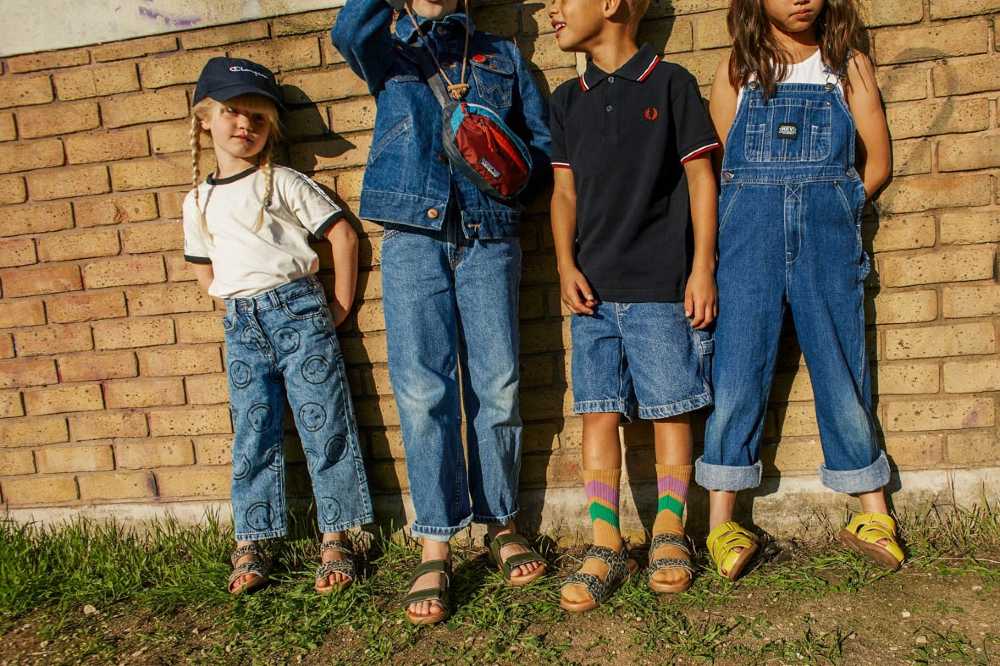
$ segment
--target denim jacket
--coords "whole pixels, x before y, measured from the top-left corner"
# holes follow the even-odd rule
[[[393,10],[384,0],[347,0],[331,31],[332,41],[354,72],[365,80],[378,105],[374,134],[364,177],[359,216],[376,222],[400,224],[427,229],[441,229],[449,212],[460,210],[463,229],[467,237],[488,239],[517,236],[521,212],[520,204],[508,205],[484,194],[466,177],[451,170],[442,145],[441,108],[423,77],[414,53],[424,43],[408,16],[400,15],[393,35],[390,31]],[[454,13],[434,22],[418,18],[426,40],[452,82],[460,81],[466,25],[471,32],[466,80],[470,87],[466,100],[492,106],[529,147],[534,165],[530,191],[538,188],[550,177],[548,109],[523,58],[512,41],[478,31],[464,13]]]

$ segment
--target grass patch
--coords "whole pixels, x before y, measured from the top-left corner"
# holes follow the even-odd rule
[[[508,588],[479,548],[455,548],[454,613],[445,626],[418,629],[407,624],[397,603],[419,554],[413,542],[376,535],[369,540],[365,575],[344,593],[318,597],[311,588],[319,552],[316,540],[305,535],[269,543],[275,563],[271,586],[253,595],[232,598],[226,591],[232,530],[211,516],[197,526],[164,521],[138,528],[112,523],[73,522],[54,528],[0,521],[0,660],[44,653],[43,663],[143,663],[148,654],[169,662],[257,664],[315,660],[326,663],[571,663],[616,662],[616,653],[639,663],[683,662],[846,663],[859,650],[876,648],[899,623],[888,609],[880,615],[889,628],[875,628],[864,605],[892,602],[866,599],[875,592],[906,601],[915,600],[915,582],[945,578],[961,582],[964,596],[928,592],[915,644],[907,633],[896,641],[894,658],[925,664],[948,660],[982,663],[1000,659],[997,617],[985,617],[986,628],[935,625],[935,618],[958,615],[996,593],[1000,578],[1000,515],[995,504],[985,502],[969,509],[932,507],[899,516],[911,560],[900,574],[890,574],[827,541],[804,545],[769,544],[752,574],[735,584],[715,574],[701,554],[699,575],[690,591],[667,599],[651,593],[641,575],[628,582],[609,603],[583,617],[566,616],[557,605],[561,575],[575,569],[579,550],[548,552],[559,572],[525,589]]]

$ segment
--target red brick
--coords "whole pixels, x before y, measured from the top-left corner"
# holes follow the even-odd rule
[[[52,446],[42,448],[36,451],[35,458],[39,473],[52,473],[85,472],[109,470],[114,469],[114,459],[111,446],[105,445],[85,445],[56,447]]]
[[[102,411],[83,414],[74,414],[69,417],[69,427],[72,438],[76,441],[122,437],[145,437],[148,433],[145,415],[129,411]]]
[[[232,432],[229,406],[195,408],[191,407],[157,410],[151,410],[149,414],[150,432],[154,436],[201,435]]]
[[[44,104],[53,100],[53,94],[51,82],[48,74],[38,76],[14,77],[4,77],[4,84],[0,89],[0,108],[37,104]]]
[[[90,227],[104,225],[120,224],[154,219],[158,216],[156,197],[150,193],[138,193],[109,197],[102,197],[85,199],[73,202],[77,227]]]
[[[229,496],[231,483],[231,471],[227,468],[177,468],[166,470],[157,470],[156,475],[159,492],[162,497],[196,497],[200,499],[215,497],[220,498]]]
[[[106,193],[110,191],[107,168],[103,165],[62,168],[58,170],[35,172],[29,174],[27,178],[28,188],[32,198],[36,200],[47,200]]]
[[[139,86],[135,63],[125,62],[70,70],[66,72],[54,73],[53,80],[57,94],[60,99],[71,100],[107,95],[138,90]]]
[[[187,95],[183,89],[170,89],[172,90],[137,93],[101,101],[101,114],[105,127],[112,128],[182,118],[188,115]]]
[[[72,135],[65,138],[65,147],[68,160],[70,164],[77,164],[95,162],[103,162],[149,156],[149,147],[146,132],[143,128],[132,128],[125,130]]]
[[[156,496],[156,485],[152,474],[148,472],[106,472],[100,473],[85,474],[78,477],[81,499],[86,500],[117,499],[136,499]]]
[[[58,379],[54,362],[48,359],[20,359],[0,361],[0,388],[23,387],[57,383]]]
[[[100,126],[100,122],[97,103],[88,101],[28,108],[22,110],[17,113],[19,131],[22,138],[36,138],[70,133],[93,129]]]
[[[187,438],[154,438],[140,440],[120,441],[115,443],[115,457],[118,469],[140,469],[189,465],[194,464],[194,454],[191,440]]]
[[[50,321],[56,323],[69,323],[127,316],[123,292],[116,291],[101,291],[99,292],[85,292],[55,296],[46,300],[46,307]]]
[[[21,176],[4,176],[0,178],[0,205],[9,205],[23,203],[27,197],[27,191],[25,181]]]
[[[34,474],[36,470],[34,463],[33,455],[30,450],[0,450],[0,477],[20,475]]]
[[[92,48],[91,52],[95,61],[100,62],[139,57],[152,54],[177,50],[177,37],[170,35],[162,35],[121,42],[116,42]]]
[[[64,442],[68,440],[66,418],[59,416],[41,416],[37,417],[0,419],[0,447],[12,447],[28,445],[38,445]]]
[[[0,281],[2,281],[5,297],[17,297],[77,290],[82,288],[78,266],[73,265],[60,265],[26,269],[14,269],[0,272]]]
[[[36,389],[24,391],[24,398],[26,410],[29,415],[45,415],[72,412],[98,410],[104,407],[101,389],[100,385],[67,385],[50,388]]]
[[[118,254],[120,249],[119,241],[117,232],[113,229],[107,230],[96,230],[39,237],[38,242],[38,255],[40,261],[63,261],[104,256],[112,256]]]
[[[15,333],[15,343],[19,356],[30,356],[89,350],[94,348],[90,328],[85,324],[70,324],[66,325],[40,327],[20,330]]]
[[[7,240],[6,241],[0,240],[0,268],[16,267],[33,264],[37,262],[37,258],[34,241],[28,237],[23,239]]]
[[[102,260],[88,263],[83,266],[83,283],[89,289],[116,286],[164,282],[166,277],[162,256],[134,256]]]
[[[170,344],[174,342],[173,322],[169,319],[153,319],[142,318],[123,320],[109,320],[94,322],[93,327],[94,341],[96,349],[120,349]]]
[[[28,477],[5,479],[1,484],[4,499],[11,505],[51,504],[72,501],[77,499],[77,486],[73,476],[32,476]]]
[[[184,243],[183,227],[181,223],[172,221],[163,223],[149,223],[132,226],[122,230],[122,243],[125,252],[131,254],[157,252],[163,252],[183,249]]]
[[[73,224],[72,212],[69,203],[58,202],[31,206],[9,207],[0,208],[0,237],[61,230],[71,228]]]
[[[22,403],[21,394],[18,390],[11,391],[0,391],[0,418],[7,418],[24,416],[24,407]]]
[[[225,373],[188,377],[185,381],[188,400],[189,404],[216,404],[229,402],[227,377]]]
[[[86,49],[52,51],[41,53],[34,53],[12,57],[7,60],[8,73],[22,73],[48,69],[62,68],[88,64],[90,60],[89,54]]]
[[[185,401],[185,394],[182,380],[178,378],[157,378],[153,379],[140,379],[124,380],[108,382],[105,386],[105,394],[108,408],[137,408],[142,407],[183,405]]]
[[[6,303],[0,303],[0,328],[18,328],[22,326],[38,326],[45,323],[45,308],[40,301],[11,301]]]
[[[216,345],[197,345],[193,346],[178,346],[170,348],[139,351],[140,373],[144,376],[174,376],[204,374],[222,371],[221,359],[219,349]]]
[[[137,362],[133,352],[95,352],[61,357],[57,359],[60,381],[72,382],[77,381],[96,381],[119,378],[132,377],[137,375]],[[42,383],[55,383],[55,378],[50,382]]]

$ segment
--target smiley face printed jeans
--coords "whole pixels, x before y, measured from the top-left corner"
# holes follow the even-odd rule
[[[234,430],[232,484],[232,502],[236,540],[253,541],[286,535],[285,463],[283,441],[283,425],[286,396],[303,448],[313,486],[320,532],[337,532],[373,521],[371,501],[343,359],[322,286],[312,275],[251,297],[227,299],[224,323],[229,387]]]

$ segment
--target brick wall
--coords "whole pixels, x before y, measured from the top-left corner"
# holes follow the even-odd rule
[[[192,84],[206,58],[224,53],[256,59],[277,70],[292,102],[286,163],[311,174],[355,210],[374,117],[374,103],[325,37],[336,11],[321,11],[235,25],[5,59],[0,84],[0,501],[8,508],[227,498],[231,428],[223,363],[221,305],[202,293],[182,258],[180,202],[190,185],[187,121]],[[869,9],[875,56],[893,138],[895,176],[866,223],[865,239],[877,259],[868,302],[879,415],[889,455],[900,471],[981,468],[997,465],[996,397],[1000,387],[997,335],[1000,289],[995,280],[995,253],[1000,236],[998,95],[1000,90],[999,0],[876,0]],[[580,421],[568,411],[568,321],[560,304],[545,202],[537,202],[523,227],[524,273],[521,305],[525,489],[569,489],[578,482]],[[377,226],[356,221],[363,238],[357,309],[341,333],[375,494],[393,499],[407,488],[399,422],[389,387],[378,267],[380,235]],[[814,476],[820,452],[808,373],[790,334],[785,341],[768,417],[765,456],[769,476]],[[654,0],[642,35],[696,75],[707,93],[716,65],[726,52],[725,0]],[[576,57],[557,50],[543,3],[487,3],[475,12],[480,27],[516,37],[546,90],[575,75]],[[291,489],[302,496],[309,490],[300,450],[290,434]],[[652,433],[644,426],[625,429],[632,459],[648,459]],[[324,280],[331,282],[329,249],[320,247]],[[632,478],[650,478],[651,465],[633,466]]]

